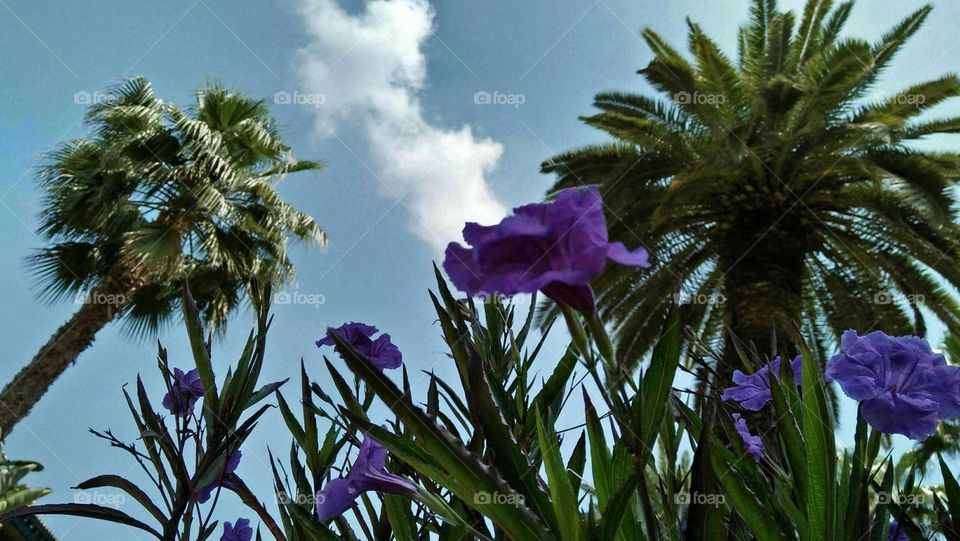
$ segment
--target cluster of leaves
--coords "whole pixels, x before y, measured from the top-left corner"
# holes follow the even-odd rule
[[[960,329],[960,307],[941,283],[960,284],[960,267],[948,251],[960,236],[954,220],[957,200],[953,188],[960,177],[960,154],[919,148],[917,143],[934,136],[959,132],[960,118],[929,116],[934,107],[960,95],[960,79],[952,73],[883,96],[875,90],[882,74],[932,12],[927,4],[897,23],[874,42],[842,35],[855,3],[851,1],[807,0],[801,13],[784,10],[777,0],[751,0],[749,21],[739,30],[737,56],[729,55],[695,23],[689,22],[688,56],[650,28],[642,34],[654,57],[639,73],[659,96],[617,91],[598,93],[593,104],[599,111],[581,119],[612,137],[612,141],[568,151],[544,162],[541,171],[557,175],[555,190],[582,185],[599,186],[616,221],[610,226],[613,239],[645,243],[657,259],[642,281],[628,268],[615,269],[597,283],[600,306],[615,329],[622,358],[638,363],[656,342],[671,297],[679,285],[689,297],[727,302],[688,302],[683,318],[705,339],[720,338],[725,326],[734,325],[736,336],[763,344],[773,318],[781,330],[803,321],[814,351],[847,328],[869,328],[881,320],[890,334],[923,334],[930,313],[955,333]]]
[[[38,462],[19,460],[9,460],[4,452],[2,439],[0,441],[0,513],[28,506],[38,499],[50,493],[50,489],[30,487],[20,482],[30,473],[42,471],[43,467]]]
[[[105,100],[90,107],[86,119],[93,136],[63,144],[49,155],[49,162],[41,169],[39,181],[46,194],[39,233],[50,242],[32,260],[48,298],[84,294],[89,290],[116,296],[127,309],[123,316],[132,331],[153,331],[177,313],[182,277],[187,276],[205,320],[213,328],[223,327],[229,314],[239,303],[250,276],[277,283],[293,278],[293,267],[287,256],[288,237],[324,244],[327,236],[314,220],[279,197],[277,182],[288,173],[318,169],[321,163],[294,159],[288,146],[283,142],[265,103],[213,83],[197,91],[195,105],[185,110],[157,96],[149,80],[133,77],[110,90]]]
[[[279,528],[272,517],[240,478],[228,471],[228,460],[242,445],[270,405],[258,405],[285,382],[277,382],[257,387],[264,360],[266,334],[270,324],[268,310],[269,286],[251,298],[258,314],[257,332],[251,332],[236,366],[229,370],[220,389],[214,376],[211,357],[211,336],[204,336],[198,310],[188,289],[184,292],[182,300],[184,319],[195,363],[205,390],[202,411],[199,415],[171,416],[172,421],[158,411],[148,395],[142,380],[138,377],[134,396],[124,390],[124,395],[142,445],[124,442],[108,430],[103,433],[91,430],[94,434],[127,453],[138,465],[155,490],[150,494],[136,482],[118,475],[108,474],[95,477],[79,484],[76,489],[89,490],[107,487],[121,491],[138,503],[149,517],[156,521],[156,528],[115,508],[83,503],[40,505],[4,513],[0,522],[23,515],[63,514],[81,516],[118,523],[140,529],[161,540],[204,540],[216,531],[219,522],[212,517],[223,486],[228,485],[260,518],[267,530],[279,533]],[[166,348],[158,347],[158,365],[170,391],[175,383],[168,362]],[[205,506],[196,498],[199,490],[215,485],[211,505]]]
[[[409,541],[425,539],[644,540],[754,539],[764,541],[884,540],[892,518],[912,541],[923,540],[936,531],[949,540],[960,539],[960,485],[941,458],[942,487],[922,486],[923,470],[915,463],[895,464],[890,456],[880,457],[884,439],[859,418],[853,450],[836,449],[833,414],[821,371],[805,347],[802,385],[795,387],[788,362],[771,378],[773,418],[763,439],[767,449],[758,463],[747,453],[725,406],[713,390],[693,401],[690,391],[673,387],[682,367],[681,328],[675,316],[667,320],[649,363],[636,378],[617,371],[612,349],[597,325],[581,326],[574,314],[567,314],[573,341],[555,364],[544,358],[546,334],[533,333],[533,312],[518,317],[516,308],[493,299],[481,305],[454,297],[437,271],[438,289],[431,297],[459,382],[445,380],[430,372],[425,401],[417,403],[405,367],[399,385],[335,334],[336,347],[354,380],[327,358],[326,365],[338,398],[310,379],[301,361],[300,404],[293,407],[279,391],[282,382],[257,387],[269,322],[267,289],[253,299],[260,318],[239,361],[218,390],[196,308],[187,293],[185,316],[195,359],[206,393],[194,426],[169,426],[153,408],[138,380],[136,397],[126,397],[146,450],[121,442],[108,433],[100,435],[131,454],[152,480],[158,496],[152,498],[130,481],[108,474],[83,483],[79,488],[116,487],[130,495],[160,524],[157,529],[113,509],[68,504],[37,507],[0,516],[0,521],[29,513],[69,513],[136,526],[162,540],[206,539],[214,532],[213,505],[204,513],[194,498],[196,490],[224,476],[227,458],[245,441],[268,406],[244,413],[272,394],[293,440],[288,461],[271,456],[278,515],[272,514],[237,476],[229,474],[230,488],[257,514],[263,527],[278,541],[365,539]],[[415,497],[363,493],[349,514],[321,522],[314,511],[318,490],[346,469],[352,450],[363,437],[373,437],[390,452],[389,471],[412,479],[420,489]],[[558,429],[558,420],[575,405],[583,408],[582,425]],[[165,351],[160,347],[160,368],[169,379]],[[540,366],[549,366],[549,375],[536,376]]]

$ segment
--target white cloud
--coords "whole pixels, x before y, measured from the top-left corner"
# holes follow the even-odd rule
[[[412,231],[439,251],[450,241],[459,239],[464,221],[495,222],[505,214],[505,209],[490,190],[485,175],[496,168],[503,149],[501,144],[489,138],[477,138],[468,126],[452,129],[433,125],[424,118],[418,93],[426,81],[426,60],[421,48],[432,32],[434,12],[427,0],[369,0],[360,14],[350,15],[334,0],[302,0],[301,10],[311,41],[298,55],[299,75],[304,92],[323,95],[323,105],[317,108],[316,129],[321,136],[335,135],[337,124],[348,118],[361,120],[367,134],[370,152],[382,184],[381,193],[394,198],[402,197],[413,214]]]

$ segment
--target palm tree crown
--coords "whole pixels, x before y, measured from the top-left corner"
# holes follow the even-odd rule
[[[155,331],[176,313],[185,278],[210,326],[221,331],[253,276],[264,282],[284,283],[293,278],[293,267],[288,257],[288,237],[323,244],[326,236],[313,219],[285,202],[276,190],[276,181],[288,173],[320,168],[316,162],[294,160],[288,147],[281,141],[264,102],[212,85],[198,92],[195,106],[185,111],[156,97],[148,80],[137,78],[123,82],[90,109],[87,118],[92,136],[59,146],[38,176],[46,195],[39,232],[49,243],[30,259],[49,300],[72,296],[82,306],[53,336],[28,365],[0,392],[0,427],[8,434],[59,377],[94,340],[96,333],[114,319],[123,318],[127,329],[137,333]]]
[[[956,202],[953,185],[960,176],[960,154],[919,150],[913,143],[933,134],[960,132],[960,118],[930,119],[922,114],[946,99],[960,95],[960,78],[951,74],[878,99],[873,88],[884,69],[931,12],[927,5],[888,30],[877,43],[839,36],[854,3],[809,0],[801,16],[779,11],[776,0],[753,0],[749,22],[740,30],[738,60],[734,64],[695,23],[688,23],[692,63],[650,29],[642,33],[655,58],[640,73],[665,99],[620,92],[599,93],[594,104],[601,111],[582,120],[612,135],[616,142],[573,150],[544,162],[542,169],[559,177],[554,189],[586,184],[600,184],[611,217],[613,237],[646,244],[658,262],[642,276],[627,269],[615,269],[598,282],[601,308],[616,322],[622,358],[636,361],[651,346],[663,321],[662,315],[679,288],[684,319],[704,336],[716,338],[728,327],[734,335],[766,350],[773,329],[791,328],[796,321],[814,336],[836,336],[848,327],[865,331],[881,324],[889,333],[925,333],[924,309],[935,315],[954,333],[960,330],[960,306],[942,284],[960,285],[960,267],[950,252],[960,239],[954,217]],[[724,356],[737,364],[728,339]]]
[[[123,274],[134,274],[137,284],[124,313],[128,324],[135,330],[154,330],[176,307],[185,277],[211,325],[221,327],[251,277],[282,283],[294,277],[287,251],[287,236],[323,244],[326,236],[313,219],[295,209],[276,192],[276,181],[287,173],[320,168],[316,162],[294,160],[278,135],[264,103],[213,85],[198,92],[196,105],[187,112],[156,97],[148,80],[133,79],[116,88],[105,100],[91,108],[88,115],[95,137],[70,143],[55,151],[40,177],[47,194],[40,232],[51,242],[32,259],[51,296],[76,295]]]

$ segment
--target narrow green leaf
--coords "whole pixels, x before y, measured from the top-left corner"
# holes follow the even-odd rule
[[[578,541],[581,537],[580,515],[577,504],[577,499],[570,482],[563,463],[555,433],[544,425],[539,411],[535,409],[534,414],[536,418],[539,443],[548,480],[550,492],[560,531],[561,537],[564,541]]]

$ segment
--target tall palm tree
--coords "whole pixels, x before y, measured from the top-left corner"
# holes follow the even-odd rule
[[[81,305],[72,318],[60,327],[26,367],[0,392],[0,423],[4,436],[22,419],[62,373],[93,343],[96,333],[113,320],[122,319],[127,328],[136,333],[156,331],[176,312],[183,282],[186,278],[210,325],[221,328],[241,299],[250,277],[282,283],[294,277],[287,250],[288,237],[323,244],[326,236],[313,219],[285,202],[276,190],[277,181],[288,173],[318,169],[319,163],[295,160],[279,136],[265,104],[214,84],[197,92],[195,105],[186,111],[156,97],[148,80],[137,78],[122,83],[88,111],[91,137],[63,144],[49,155],[49,161],[39,172],[39,183],[46,193],[39,232],[49,243],[29,260],[42,283],[45,299],[75,298]]]
[[[621,356],[635,363],[653,343],[675,290],[688,302],[681,307],[684,319],[703,336],[715,339],[724,336],[721,368],[725,373],[740,363],[729,333],[769,355],[772,329],[785,330],[799,323],[809,335],[834,338],[846,328],[924,334],[926,314],[937,316],[954,333],[960,331],[960,307],[947,286],[960,286],[960,271],[954,251],[960,232],[953,221],[957,203],[955,185],[960,175],[960,154],[919,149],[915,143],[933,135],[960,132],[960,118],[929,118],[928,109],[960,93],[960,79],[953,73],[881,98],[873,89],[884,69],[932,11],[929,6],[914,12],[873,43],[840,35],[854,3],[808,0],[800,17],[779,10],[776,0],[752,0],[749,22],[740,30],[738,60],[733,63],[695,23],[689,23],[690,61],[649,28],[642,33],[654,59],[639,72],[663,99],[622,92],[601,92],[593,104],[601,111],[582,120],[614,137],[614,142],[572,150],[543,162],[542,171],[557,175],[556,189],[585,184],[601,185],[615,236],[629,244],[645,243],[658,261],[643,274],[617,267],[597,284],[601,307],[615,322]]]

